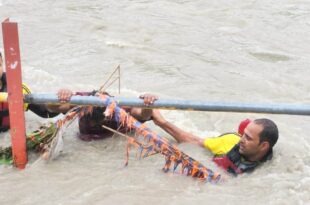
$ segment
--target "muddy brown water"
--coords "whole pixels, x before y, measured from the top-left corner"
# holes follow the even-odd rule
[[[48,0],[42,1],[0,0],[0,20],[8,17],[19,23],[19,32],[22,56],[23,79],[34,92],[56,92],[61,86],[78,91],[87,91],[98,88],[105,80],[109,72],[119,64],[122,70],[121,95],[133,97],[146,92],[158,94],[163,99],[205,100],[226,102],[271,103],[296,103],[309,104],[310,98],[309,67],[310,57],[310,2],[303,0],[248,1],[236,0],[228,1],[216,0],[181,1],[171,0],[147,1],[128,0],[110,1],[71,1]],[[274,159],[251,174],[229,179],[224,183],[216,185],[201,183],[188,177],[163,173],[161,169],[164,163],[164,158],[158,155],[139,161],[132,155],[128,167],[124,168],[125,152],[125,139],[119,136],[100,141],[84,142],[76,138],[77,128],[76,123],[66,130],[64,152],[58,159],[47,164],[37,159],[36,155],[31,155],[29,164],[23,172],[4,166],[0,166],[0,204],[177,204],[310,204],[310,145],[309,128],[310,118],[306,116],[272,115],[264,114],[164,111],[163,115],[183,128],[202,137],[236,130],[239,122],[245,118],[254,119],[264,117],[273,119],[279,125],[280,139],[275,148]],[[180,148],[209,167],[216,169],[207,151],[184,143]],[[28,112],[26,112],[27,130],[35,130],[44,120]],[[8,134],[1,134],[1,143],[8,143]],[[149,126],[164,136],[168,136],[149,122]],[[117,95],[117,85],[110,87],[110,92]],[[2,46],[2,32],[0,40]]]

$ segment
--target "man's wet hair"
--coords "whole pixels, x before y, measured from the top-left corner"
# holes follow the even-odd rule
[[[263,126],[263,130],[261,132],[259,136],[260,138],[260,143],[264,142],[265,141],[269,142],[271,148],[275,145],[278,139],[279,135],[278,129],[276,124],[271,120],[269,119],[264,118],[260,119],[255,119],[254,122],[256,124],[261,125]]]

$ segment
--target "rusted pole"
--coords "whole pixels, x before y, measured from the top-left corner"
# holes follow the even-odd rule
[[[20,52],[19,44],[18,27],[17,23],[8,21],[10,19],[6,19],[2,24],[3,39],[4,47],[5,66],[6,70],[7,78],[8,101],[9,107],[10,127],[10,131],[12,146],[13,162],[16,167],[20,169],[24,169],[26,165],[27,161],[26,145],[25,122],[23,103],[22,82]]]

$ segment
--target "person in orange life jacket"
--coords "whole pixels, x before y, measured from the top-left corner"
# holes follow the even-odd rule
[[[53,106],[38,105],[32,104],[25,104],[24,106],[25,110],[30,110],[39,116],[45,118],[53,117],[59,114],[59,113],[62,109],[61,106],[58,106],[57,109]],[[0,102],[0,132],[4,132],[8,130],[9,130],[10,126],[9,117],[9,110],[8,103],[6,102]],[[0,53],[0,92],[7,92],[7,87],[6,74],[3,70],[3,61],[1,51]],[[25,94],[27,94],[31,93],[29,88],[24,84],[22,86],[24,95]],[[54,110],[58,110],[55,113]]]
[[[180,143],[193,143],[208,149],[214,154],[213,160],[219,167],[223,168],[228,172],[234,175],[237,175],[246,172],[251,172],[259,165],[272,158],[272,149],[278,139],[278,129],[275,123],[268,119],[257,119],[253,121],[248,120],[248,119],[240,123],[239,130],[242,135],[238,133],[227,133],[215,138],[206,138],[204,139],[194,135],[179,128],[166,120],[158,110],[153,110],[152,116],[154,123],[170,134],[172,136]]]
[[[87,141],[101,139],[112,136],[113,132],[109,131],[101,126],[104,125],[118,131],[123,132],[128,131],[124,128],[119,128],[117,122],[113,120],[106,119],[104,115],[105,107],[93,107],[93,112],[80,118],[78,123],[80,132],[78,136],[81,140]],[[134,108],[129,108],[123,107],[127,112],[141,122],[144,122],[150,120],[152,115],[152,109],[145,109],[133,107]],[[58,97],[60,102],[65,103],[69,101],[74,94],[71,90],[65,89],[60,89],[58,92]],[[158,98],[157,96],[149,94],[144,94],[139,97],[144,100],[144,105],[150,105],[154,103]],[[76,92],[75,95],[86,96],[94,95],[96,92]],[[72,106],[68,104],[64,104],[63,106],[67,105],[67,110],[68,110],[75,106]]]

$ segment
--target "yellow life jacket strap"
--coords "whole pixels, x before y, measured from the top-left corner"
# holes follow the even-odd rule
[[[24,82],[22,85],[23,92],[24,96],[26,94],[31,94],[31,90],[30,89]],[[28,109],[28,103],[24,103],[24,110],[27,111]]]

